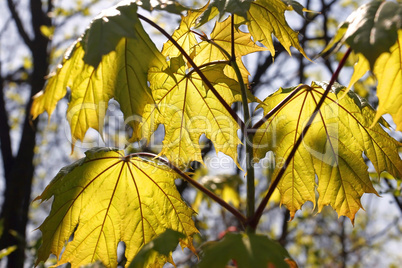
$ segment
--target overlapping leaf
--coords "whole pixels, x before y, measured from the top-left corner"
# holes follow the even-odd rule
[[[237,25],[246,24],[255,42],[258,41],[267,47],[273,58],[275,55],[275,49],[273,45],[273,34],[286,50],[291,54],[290,47],[292,46],[299,50],[302,55],[308,58],[299,43],[298,38],[298,34],[290,28],[286,21],[284,13],[288,10],[294,10],[294,5],[287,5],[281,0],[258,0],[254,1],[242,0],[233,0],[227,1],[223,0],[213,2],[201,17],[200,24],[203,24],[210,20],[220,13],[221,18],[225,12],[237,15],[235,20]],[[300,4],[297,9],[300,13]],[[219,9],[218,6],[225,7]]]
[[[369,62],[372,69],[376,60],[382,53],[387,52],[394,45],[398,38],[398,33],[396,32],[402,28],[402,4],[389,1],[374,0],[362,6],[348,17],[345,23],[342,24],[337,35],[337,40],[347,44],[357,53],[361,53]]]
[[[180,13],[184,11],[190,9],[182,5],[178,2],[174,0],[136,0],[136,4],[144,9],[149,11],[160,10],[175,14],[182,14]]]
[[[379,120],[383,114],[389,113],[393,118],[398,130],[402,132],[402,30],[399,30],[397,42],[391,47],[390,52],[381,54],[376,61],[373,68],[373,72],[378,80],[377,91],[377,95],[379,100],[379,104],[373,124]],[[349,88],[363,76],[371,68],[367,59],[359,53],[359,58],[357,63],[354,68],[354,72],[349,85]]]
[[[154,267],[163,266],[167,260],[171,258],[171,252],[175,250],[180,240],[186,238],[182,233],[168,229],[167,230],[151,241],[146,244],[135,257],[128,268],[135,268]],[[171,259],[170,262],[173,263]]]
[[[192,11],[188,11],[187,15],[184,17],[183,15],[180,25],[178,29],[177,28],[171,37],[183,48],[186,53],[191,54],[195,46],[198,42],[192,30],[196,25],[196,21],[199,16],[203,13],[208,5],[207,5],[199,10]],[[164,44],[162,52],[163,55],[171,57],[177,57],[181,54],[179,50],[175,47],[171,41],[169,41]]]
[[[265,236],[253,234],[231,233],[227,233],[221,241],[215,242],[208,242],[203,246],[204,255],[199,265],[200,268],[225,267],[230,260],[234,260],[239,268],[248,268],[250,267],[257,268],[276,267],[297,267],[294,261],[291,260],[287,251],[276,242],[271,240]]]
[[[252,0],[216,0],[211,3],[203,14],[200,18],[199,25],[204,24],[212,19],[219,14],[219,19],[221,19],[226,13],[235,14],[243,18],[243,19],[247,19],[247,11],[249,10]]]
[[[232,46],[231,23],[231,15],[227,19],[222,22],[216,22],[215,26],[208,40],[203,41],[194,48],[195,52],[194,62],[199,66],[206,63],[216,61],[229,61],[230,59],[221,49],[225,50],[230,55]],[[240,58],[251,53],[266,50],[266,49],[255,44],[251,38],[251,34],[243,32],[238,29],[235,29],[234,34],[234,46],[236,57],[236,61],[241,71],[244,83],[248,84],[248,77],[249,73]],[[237,80],[236,74],[230,66],[225,66],[225,74],[229,77]]]
[[[369,158],[377,172],[387,171],[395,177],[402,177],[402,162],[398,154],[398,149],[402,145],[388,135],[377,122],[376,126],[370,127],[375,116],[375,111],[365,102],[359,99],[354,93],[350,92],[344,97],[344,88],[338,85],[329,95],[298,150],[278,185],[281,195],[281,202],[290,210],[292,218],[295,213],[307,200],[316,204],[316,188],[315,175],[318,179],[318,208],[319,212],[325,205],[330,205],[341,215],[348,216],[353,222],[355,214],[361,207],[360,198],[365,193],[377,193],[371,184],[362,153]],[[254,139],[255,153],[256,157],[262,159],[267,151],[273,151],[276,157],[276,162],[280,165],[288,155],[317,104],[324,91],[321,86],[313,83],[311,87],[302,90],[258,129]],[[265,100],[261,106],[266,113],[286,97],[292,89],[281,89]],[[278,168],[274,173],[273,177],[277,176]]]
[[[295,47],[304,56],[308,58],[299,43],[298,38],[298,34],[290,28],[286,21],[284,14],[286,10],[292,10],[292,8],[287,6],[285,3],[280,0],[256,0],[251,3],[248,13],[248,21],[246,21],[249,30],[255,41],[259,41],[267,47],[271,53],[273,58],[275,55],[275,49],[273,43],[272,35],[274,35],[286,50],[291,55],[290,46]]]
[[[43,243],[39,250],[37,263],[46,260],[51,252],[59,258],[57,265],[70,262],[73,268],[100,260],[108,267],[117,267],[117,246],[120,241],[125,242],[125,256],[130,261],[145,244],[167,229],[175,230],[185,234],[187,238],[197,231],[191,218],[193,212],[182,200],[175,187],[174,181],[177,176],[166,167],[150,160],[145,160],[138,157],[127,157],[123,155],[123,151],[112,150],[107,148],[96,148],[87,152],[86,157],[69,166],[63,168],[40,196],[35,199],[47,200],[54,196],[51,213],[39,228],[43,234]]]
[[[67,54],[63,64],[49,80],[45,90],[35,97],[32,109],[32,114],[34,118],[44,111],[51,115],[57,103],[66,93],[67,86],[71,89],[71,100],[68,108],[67,115],[71,128],[73,140],[83,140],[88,128],[93,128],[102,133],[103,119],[105,115],[109,100],[114,97],[119,103],[126,120],[134,128],[133,139],[138,139],[142,136],[138,131],[138,125],[142,120],[132,117],[136,115],[142,116],[145,104],[153,102],[147,82],[147,76],[148,68],[154,64],[159,66],[164,64],[165,60],[138,22],[130,28],[136,34],[136,39],[122,38],[117,45],[115,50],[104,56],[96,68],[82,60],[85,54],[80,41],[75,44],[71,53]]]
[[[108,54],[115,49],[120,40],[125,37],[137,39],[136,32],[132,30],[135,24],[140,24],[137,15],[137,6],[135,2],[129,1],[121,1],[120,3],[113,7],[103,10],[98,16],[93,19],[89,28],[87,29],[82,38],[82,46],[85,52],[83,59],[84,59],[85,63],[91,65],[92,65],[95,69],[102,60],[102,56]]]
[[[236,162],[237,156],[237,146],[240,142],[237,136],[238,124],[211,91],[207,89],[202,80],[196,73],[187,69],[183,59],[179,57],[170,60],[168,69],[163,66],[151,68],[148,73],[155,105],[148,105],[144,114],[145,122],[142,127],[146,137],[150,137],[158,124],[163,124],[165,128],[165,135],[161,154],[165,154],[171,161],[183,166],[193,160],[202,162],[199,140],[202,134],[212,141],[216,150],[231,156]],[[226,102],[230,104],[235,100],[230,86],[238,86],[237,82],[224,76],[222,66],[210,66],[202,70],[205,75],[212,83]]]

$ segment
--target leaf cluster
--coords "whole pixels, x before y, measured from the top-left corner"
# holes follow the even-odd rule
[[[162,267],[165,262],[173,261],[170,253],[178,242],[196,253],[191,237],[198,232],[192,219],[194,212],[182,199],[174,184],[175,178],[182,178],[235,216],[247,233],[228,234],[220,241],[205,245],[200,267],[222,267],[233,259],[239,267],[294,266],[286,250],[264,236],[254,234],[263,212],[275,189],[279,190],[281,201],[290,211],[291,219],[306,201],[311,201],[320,210],[329,205],[353,222],[357,211],[361,208],[360,198],[365,193],[378,194],[371,183],[363,155],[370,160],[379,175],[384,171],[397,178],[402,178],[402,160],[397,152],[402,144],[390,136],[383,128],[389,126],[380,115],[388,112],[392,114],[400,131],[401,88],[400,3],[374,1],[360,8],[341,28],[335,39],[347,44],[361,56],[351,83],[359,79],[371,67],[379,81],[378,90],[381,105],[376,112],[364,99],[335,82],[349,54],[349,49],[329,83],[318,82],[286,89],[281,88],[261,102],[249,91],[248,72],[241,58],[251,53],[269,51],[274,58],[273,35],[290,54],[291,45],[307,58],[298,40],[298,35],[286,22],[285,11],[296,10],[300,15],[305,10],[299,3],[276,0],[217,0],[195,11],[171,1],[123,1],[97,16],[83,35],[71,47],[42,92],[35,97],[31,112],[34,119],[45,111],[51,115],[60,99],[70,90],[71,98],[67,111],[73,142],[82,141],[90,127],[101,132],[109,100],[114,99],[119,103],[127,125],[133,129],[129,143],[145,139],[148,143],[160,125],[164,126],[164,137],[159,155],[141,152],[126,155],[124,151],[110,148],[93,148],[79,161],[62,169],[37,199],[44,201],[54,198],[50,214],[39,228],[43,234],[43,243],[39,251],[37,264],[53,254],[58,258],[57,265],[69,262],[73,268],[100,260],[109,267],[117,266],[117,244],[124,242],[128,267]],[[238,167],[247,171],[247,214],[228,204],[230,200],[237,208],[235,200],[223,196],[230,180],[202,185],[183,170],[192,161],[203,163],[200,140],[204,136],[211,141],[216,151],[231,157]],[[254,210],[254,172],[252,161],[264,158],[267,152],[273,152],[276,162],[272,183],[258,208]],[[148,10],[162,10],[181,15],[180,25],[172,35],[138,12],[138,7]],[[168,39],[160,52],[145,31],[141,21],[156,29]],[[249,102],[259,102],[257,109],[263,109],[263,118],[253,125]],[[219,17],[209,36],[196,28]],[[246,161],[243,167],[238,159],[238,149],[241,145],[246,148]],[[241,101],[244,110],[241,116],[230,106]],[[373,48],[378,54],[366,56]],[[385,35],[387,43],[380,41]],[[244,141],[238,138],[241,131]],[[211,185],[220,188],[216,192]]]

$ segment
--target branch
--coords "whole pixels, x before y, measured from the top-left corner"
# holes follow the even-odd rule
[[[14,0],[7,0],[8,7],[12,16],[13,19],[16,24],[18,31],[25,44],[32,50],[33,48],[33,43],[31,39],[29,37],[23,26],[22,22],[16,10],[16,7],[13,1]]]
[[[1,61],[0,63],[0,142],[1,148],[0,146],[2,157],[5,176],[6,182],[9,178],[11,169],[13,165],[14,159],[12,153],[11,142],[10,131],[10,127],[8,123],[8,116],[5,105],[4,92],[4,81],[1,75]]]
[[[226,202],[214,193],[206,188],[202,185],[196,181],[194,180],[181,170],[169,161],[155,154],[151,153],[147,153],[143,152],[145,153],[134,153],[129,155],[129,157],[135,156],[153,158],[158,160],[170,168],[186,181],[199,190],[205,194],[219,204],[224,208],[233,214],[242,224],[246,224],[246,219],[243,214],[233,207]]]
[[[349,48],[345,54],[339,64],[326,89],[312,114],[309,119],[301,134],[298,138],[290,153],[287,157],[285,162],[279,171],[276,177],[273,181],[268,190],[267,194],[261,202],[257,209],[257,210],[253,218],[250,220],[249,225],[254,228],[256,228],[266,206],[269,200],[280,181],[290,163],[303,140],[303,139],[310,127],[315,118],[324,102],[331,89],[331,88],[338,76],[347,59],[351,52],[351,48]]]
[[[47,38],[42,34],[40,29],[42,25],[49,26],[51,25],[51,21],[47,14],[44,13],[42,5],[42,1],[34,0],[30,0],[31,20],[32,25],[35,36],[35,42],[37,38],[38,39],[43,38]]]
[[[9,73],[3,76],[2,79],[2,83],[11,83],[9,82],[15,83],[19,85],[24,83],[28,83],[29,82],[29,78],[22,78],[23,75],[29,73],[29,71],[23,67],[21,67],[10,73]]]
[[[402,214],[402,203],[396,195],[392,194],[395,202],[396,202],[397,205],[401,212]],[[387,185],[389,189],[390,190],[394,190],[394,188],[388,179],[384,179],[384,180]]]

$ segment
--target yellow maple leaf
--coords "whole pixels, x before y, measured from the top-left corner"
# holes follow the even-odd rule
[[[275,49],[273,43],[272,35],[274,35],[286,50],[291,55],[290,46],[295,47],[304,57],[308,58],[299,43],[297,32],[291,29],[287,23],[284,14],[286,10],[293,10],[292,6],[287,6],[282,0],[257,0],[250,3],[250,8],[247,14],[247,19],[246,23],[252,36],[254,37],[254,41],[258,41],[267,47],[273,58],[275,55]]]
[[[377,90],[377,95],[379,100],[379,104],[375,118],[373,120],[373,125],[380,119],[383,114],[389,113],[393,118],[397,130],[402,131],[402,30],[398,30],[398,40],[391,48],[389,53],[384,53],[379,56],[375,62],[373,68],[373,72],[378,81]],[[362,54],[358,54],[358,61],[354,67],[354,72],[348,87],[349,88],[361,78],[366,72],[370,70],[370,66],[368,61]]]
[[[363,152],[370,159],[378,174],[385,170],[395,177],[402,178],[402,162],[398,154],[398,149],[402,145],[387,134],[378,123],[370,128],[376,112],[365,102],[360,100],[352,91],[345,95],[345,89],[338,85],[328,96],[306,135],[278,185],[281,196],[281,203],[286,205],[293,218],[296,211],[307,201],[317,204],[320,212],[325,205],[330,205],[337,211],[339,216],[344,215],[350,218],[353,223],[355,214],[361,207],[360,198],[365,193],[377,193],[371,183],[365,162],[362,156]],[[288,155],[316,106],[324,91],[321,85],[313,83],[311,87],[301,90],[281,109],[277,112],[258,129],[254,139],[255,156],[262,159],[268,151],[274,151],[277,165],[273,177],[275,178],[284,160]],[[267,113],[288,95],[294,89],[280,89],[266,100],[260,106]],[[318,179],[318,201],[316,201],[316,175]]]
[[[192,11],[188,11],[186,16],[183,16],[178,29],[173,33],[172,38],[183,48],[186,53],[191,54],[194,47],[198,42],[192,30],[196,25],[196,22],[198,18],[205,10],[208,6],[208,4],[198,10]],[[175,47],[171,41],[167,41],[163,47],[162,54],[166,56],[172,57],[176,57],[181,54],[179,50]]]
[[[200,138],[203,133],[212,141],[217,152],[222,152],[230,156],[237,162],[237,146],[241,143],[236,133],[239,128],[237,123],[212,92],[204,84],[199,75],[187,69],[183,59],[179,57],[170,59],[169,68],[157,67],[149,69],[149,79],[155,104],[146,106],[142,128],[144,137],[149,138],[159,124],[163,124],[165,128],[165,135],[161,154],[165,154],[170,160],[180,166],[184,165],[194,160],[202,163]],[[202,70],[205,75],[212,83],[221,96],[229,105],[235,101],[231,87],[239,87],[238,83],[232,79],[224,77],[222,66],[209,66]]]
[[[165,64],[165,59],[152,42],[139,23],[132,28],[136,34],[136,39],[123,38],[119,41],[115,50],[104,56],[96,68],[84,62],[83,57],[85,53],[80,41],[76,42],[57,71],[55,75],[50,78],[45,89],[34,98],[31,112],[34,119],[45,111],[51,115],[59,100],[65,96],[67,87],[71,89],[71,98],[67,112],[67,118],[70,124],[73,143],[77,140],[83,140],[88,129],[93,128],[101,134],[108,103],[111,98],[115,98],[119,103],[127,124],[134,128],[132,140],[137,140],[142,138],[137,126],[141,123],[141,118],[132,118],[136,115],[141,116],[146,104],[153,102],[147,79],[148,68],[154,64],[159,66]]]
[[[200,66],[200,65],[215,61],[229,61],[230,59],[221,49],[225,50],[230,56],[232,46],[231,41],[232,41],[231,24],[231,15],[227,19],[222,22],[216,22],[215,26],[210,36],[209,40],[202,41],[198,45],[194,47],[194,63]],[[251,34],[243,32],[238,29],[235,29],[234,34],[234,46],[236,57],[236,61],[242,74],[244,83],[248,84],[248,79],[249,73],[242,61],[241,57],[252,53],[266,50],[266,48],[258,46],[251,38]],[[232,67],[226,65],[225,70],[225,75],[236,80],[238,79]],[[218,46],[214,45],[213,43],[217,44]]]
[[[166,167],[154,161],[132,156],[124,156],[124,152],[105,148],[96,148],[86,152],[86,157],[69,166],[62,169],[40,196],[35,199],[45,201],[55,196],[50,214],[39,228],[42,232],[44,241],[39,249],[37,264],[47,259],[51,252],[58,257],[57,265],[69,262],[74,268],[100,260],[108,267],[117,267],[117,246],[120,241],[125,242],[125,256],[129,261],[126,267],[142,247],[167,229],[171,229],[183,233],[186,237],[183,241],[184,245],[191,242],[191,235],[197,232],[192,219],[193,211],[181,198],[174,184],[177,174]]]

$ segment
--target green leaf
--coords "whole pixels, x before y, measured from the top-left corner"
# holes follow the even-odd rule
[[[377,94],[379,101],[379,105],[373,123],[374,124],[380,119],[383,114],[389,113],[393,118],[397,130],[402,131],[402,30],[398,30],[398,40],[390,49],[390,53],[384,53],[379,56],[374,65],[373,72],[378,81],[377,90]],[[358,61],[354,67],[354,72],[348,87],[349,88],[359,80],[370,68],[369,63],[363,55],[359,54],[358,57]]]
[[[162,66],[149,69],[149,78],[155,105],[147,105],[144,115],[144,123],[142,127],[144,135],[148,140],[159,124],[163,124],[165,128],[165,135],[161,154],[165,154],[170,161],[180,166],[185,165],[191,161],[197,161],[202,162],[200,140],[202,134],[212,141],[216,150],[225,153],[237,161],[237,147],[240,141],[237,135],[238,125],[223,105],[205,85],[199,75],[187,68],[183,59],[179,57],[170,59],[168,69]],[[229,105],[235,100],[230,85],[239,87],[237,82],[232,79],[224,79],[223,68],[219,66],[208,66],[202,70],[205,75],[212,83],[223,98]]]
[[[82,38],[82,46],[85,52],[84,58],[84,62],[96,68],[101,61],[103,56],[114,50],[121,39],[124,37],[136,39],[137,37],[136,33],[133,29],[135,24],[141,24],[137,16],[137,5],[130,1],[122,1],[116,6],[103,10],[97,17],[93,19],[89,28],[87,29]]]
[[[203,248],[204,255],[199,264],[199,268],[217,268],[226,267],[226,266],[230,260],[235,260],[239,268],[262,268],[271,267],[268,265],[273,265],[277,268],[286,267],[290,267],[285,259],[289,259],[289,255],[285,249],[278,243],[265,236],[261,235],[241,233],[227,233],[223,239],[217,242],[207,242]]]
[[[356,54],[361,53],[369,62],[371,69],[372,69],[377,58],[384,52],[389,52],[390,48],[394,45],[398,37],[397,31],[402,28],[402,3],[398,3],[390,1],[385,1],[375,0],[360,7],[349,16],[339,29],[341,35],[343,35],[341,42],[349,45]],[[339,41],[339,34],[337,34],[337,38]]]
[[[132,261],[129,268],[140,268],[147,267],[158,264],[162,265],[167,262],[164,260],[171,258],[171,252],[175,250],[180,240],[185,238],[185,235],[179,232],[168,229],[151,241],[146,244],[138,253]]]
[[[200,17],[198,26],[202,25],[209,21],[219,14],[219,19],[222,19],[226,13],[235,14],[247,20],[247,12],[250,7],[251,0],[214,0]]]
[[[281,0],[258,0],[254,1],[242,0],[220,0],[212,3],[200,18],[200,22],[198,26],[203,24],[210,20],[218,14],[220,14],[220,19],[226,13],[236,14],[236,25],[245,24],[248,26],[250,34],[253,36],[254,41],[260,42],[267,47],[273,57],[275,56],[275,48],[274,50],[272,35],[274,35],[287,51],[290,55],[291,53],[289,47],[292,46],[299,50],[302,55],[308,58],[299,43],[298,38],[298,34],[289,27],[284,14],[286,10],[294,10],[295,6],[297,11],[300,9],[296,4],[290,5],[286,4]]]
[[[361,207],[360,198],[365,193],[377,193],[371,183],[365,162],[362,154],[369,158],[378,174],[385,170],[395,177],[402,178],[402,161],[398,153],[398,149],[402,145],[386,133],[379,123],[371,127],[376,112],[365,102],[352,92],[345,94],[345,88],[337,84],[328,96],[306,135],[278,185],[281,196],[281,201],[290,211],[292,219],[297,210],[307,201],[311,201],[315,206],[317,202],[319,212],[325,205],[330,205],[337,211],[339,216],[344,215],[349,217],[353,223],[355,214]],[[281,167],[315,108],[324,91],[325,84],[320,84],[313,83],[311,87],[301,90],[281,109],[277,112],[258,129],[254,139],[255,155],[259,159],[263,158],[268,151],[273,151],[276,157],[276,166]],[[294,89],[279,89],[276,93],[265,99],[263,104],[259,106],[267,113],[288,95]],[[316,175],[318,179],[318,201],[316,201]],[[278,168],[274,172],[273,177],[277,176]]]
[[[159,10],[163,11],[167,11],[167,12],[179,15],[184,11],[190,9],[173,0],[167,0],[169,1],[163,0],[137,0],[136,3],[139,6],[148,11]]]
[[[57,265],[70,262],[73,268],[100,260],[108,267],[117,267],[117,246],[120,241],[126,243],[125,255],[128,260],[132,260],[142,247],[167,229],[171,229],[185,234],[184,244],[191,245],[191,235],[197,232],[192,219],[193,210],[187,206],[180,196],[175,186],[174,181],[177,175],[165,166],[153,161],[133,156],[124,156],[124,152],[106,148],[96,148],[86,152],[86,157],[61,170],[40,196],[35,199],[44,201],[54,197],[50,214],[39,228],[43,235],[43,243],[39,250],[37,263],[46,260],[51,252],[58,257]]]

